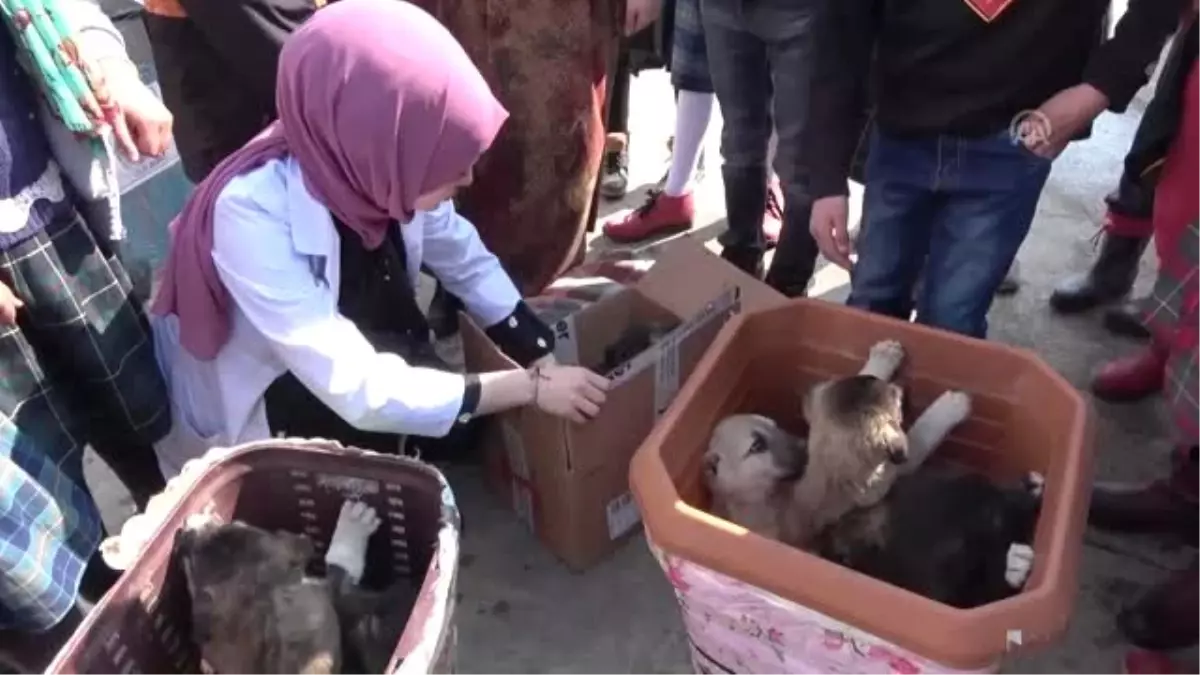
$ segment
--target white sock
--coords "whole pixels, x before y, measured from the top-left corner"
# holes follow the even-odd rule
[[[710,120],[715,98],[715,94],[680,90],[676,107],[676,119],[672,158],[667,180],[664,186],[664,193],[669,196],[681,196],[687,191],[696,170],[701,149],[705,139]]]
[[[771,182],[777,178],[774,167],[774,162],[777,154],[778,138],[777,131],[773,129],[768,142],[767,156],[768,181]]]

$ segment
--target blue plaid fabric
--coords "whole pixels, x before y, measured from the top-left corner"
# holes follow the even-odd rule
[[[103,525],[83,477],[83,451],[89,439],[103,431],[115,447],[148,446],[170,431],[170,417],[166,387],[158,368],[145,315],[132,299],[129,279],[110,254],[100,251],[86,223],[75,213],[71,218],[53,221],[31,238],[0,253],[0,279],[26,303],[17,326],[0,326],[0,627],[39,631],[52,627],[74,606],[85,565],[97,547]]]
[[[10,418],[4,416],[0,422],[0,582],[0,627],[40,631],[52,627],[73,607],[86,563],[97,547],[102,531],[101,516],[84,484],[81,468],[82,447],[56,448],[56,454],[47,453],[39,444],[39,439],[22,433]]]

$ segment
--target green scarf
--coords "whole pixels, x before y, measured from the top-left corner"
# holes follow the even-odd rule
[[[55,115],[75,134],[95,137],[106,122],[111,103],[102,72],[80,55],[73,30],[57,0],[0,0],[0,10],[5,24],[15,39],[22,64],[41,90]]]

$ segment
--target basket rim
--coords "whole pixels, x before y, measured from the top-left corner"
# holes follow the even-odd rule
[[[461,516],[453,491],[444,474],[434,466],[417,458],[400,455],[389,455],[343,444],[331,439],[284,437],[258,440],[225,448],[213,448],[208,451],[228,450],[218,458],[204,467],[182,488],[178,497],[139,548],[130,565],[122,571],[119,580],[91,610],[52,660],[44,673],[65,673],[64,667],[79,654],[84,639],[108,612],[118,598],[138,597],[125,590],[141,572],[151,546],[161,546],[161,538],[168,528],[177,528],[187,508],[193,508],[198,493],[224,485],[252,471],[254,467],[246,466],[233,472],[228,466],[263,452],[276,450],[309,452],[401,467],[419,473],[435,482],[441,504],[433,551],[427,568],[421,576],[421,584],[411,618],[419,615],[418,608],[424,608],[424,615],[417,624],[410,618],[389,660],[388,672],[399,671],[417,648],[425,643],[422,635],[413,632],[430,621],[440,619],[437,634],[440,645],[429,654],[433,659],[444,650],[447,629],[452,627],[453,617],[444,605],[454,600],[454,593],[436,593],[443,586],[452,589],[456,586],[460,552]],[[442,574],[449,577],[445,583],[440,583]]]

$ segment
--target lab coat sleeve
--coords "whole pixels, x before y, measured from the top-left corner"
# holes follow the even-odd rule
[[[424,262],[450,293],[462,300],[468,311],[484,328],[490,338],[517,363],[526,366],[554,350],[554,334],[521,299],[519,292],[497,258],[483,244],[474,225],[458,214],[449,199],[431,211],[424,212],[423,235]]]
[[[469,418],[479,395],[471,396],[466,376],[410,365],[396,354],[377,352],[353,323],[339,313],[335,294],[314,271],[315,264],[324,262],[295,252],[288,228],[246,196],[221,196],[215,207],[214,264],[234,303],[252,325],[266,337],[279,359],[310,391],[353,426],[367,431],[442,437],[462,418]]]

